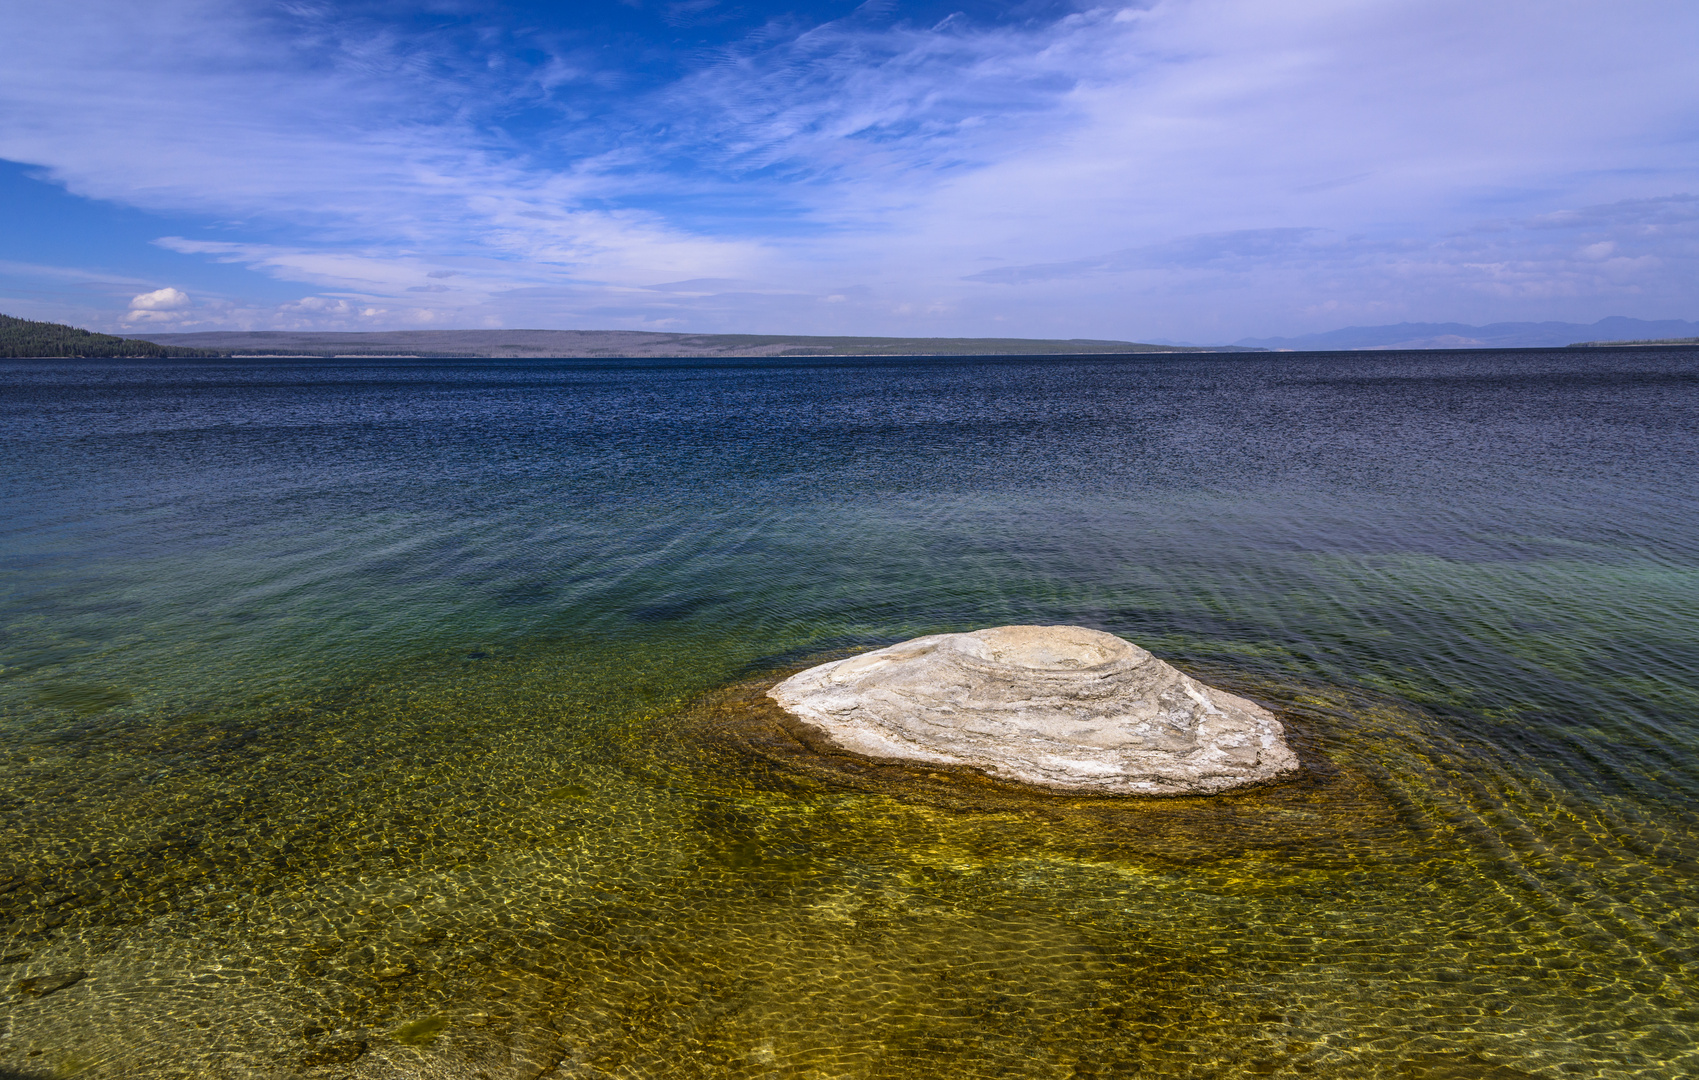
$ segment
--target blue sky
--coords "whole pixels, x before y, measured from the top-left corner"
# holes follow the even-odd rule
[[[549,3],[257,0],[65,0],[0,6],[7,61],[0,68],[0,311],[124,332],[291,328],[536,327],[799,333],[987,335],[1220,341],[1391,322],[1699,318],[1699,6],[1688,0],[1288,0],[1150,0],[1140,3],[775,3],[703,0]]]

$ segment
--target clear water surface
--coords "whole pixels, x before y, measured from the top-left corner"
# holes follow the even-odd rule
[[[1048,359],[213,363],[5,362],[0,386],[0,1077],[182,1077],[1685,1077],[1699,1065],[1699,352],[1635,350]],[[757,720],[762,686],[818,659],[926,633],[1017,622],[1075,622],[1123,634],[1199,677],[1260,700],[1283,716],[1307,765],[1298,782],[1217,800],[1090,800],[1029,795],[950,775],[832,768],[771,737]]]

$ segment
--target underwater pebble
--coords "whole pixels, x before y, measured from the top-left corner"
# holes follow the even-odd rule
[[[84,970],[23,979],[15,984],[15,988],[28,995],[39,998],[44,997],[75,985],[85,979],[88,975]]]

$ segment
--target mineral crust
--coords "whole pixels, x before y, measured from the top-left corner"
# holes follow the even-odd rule
[[[1209,794],[1272,781],[1296,772],[1299,764],[1276,717],[1252,701],[1206,686],[1121,637],[1078,626],[1005,626],[964,633],[930,635],[806,670],[777,684],[768,694],[797,721],[842,751],[879,760],[969,767],[1006,781],[1075,793],[1134,795]]]

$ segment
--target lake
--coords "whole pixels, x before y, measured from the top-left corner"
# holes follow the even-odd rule
[[[1636,349],[1037,358],[483,361],[0,362],[0,1076],[881,1077],[1685,1077],[1699,1065],[1699,350]],[[1123,635],[1200,679],[1267,704],[1285,723],[1305,767],[1295,782],[1213,799],[1068,799],[916,770],[844,768],[810,758],[749,720],[766,685],[809,664],[918,635],[1015,623],[1076,623]]]

